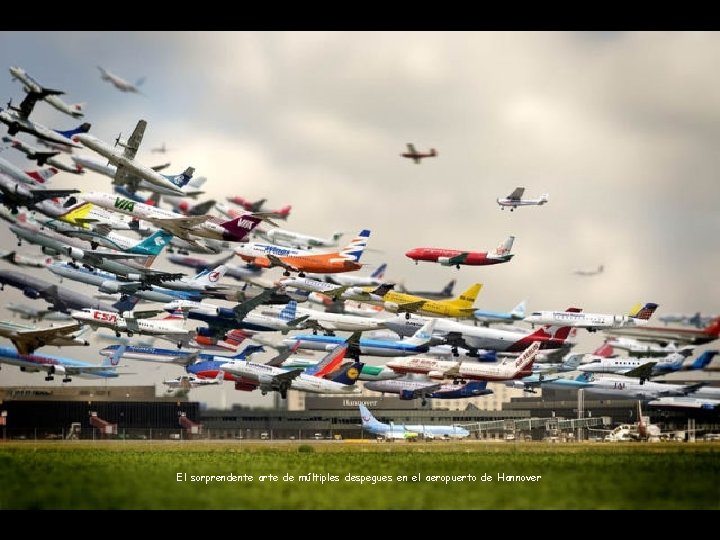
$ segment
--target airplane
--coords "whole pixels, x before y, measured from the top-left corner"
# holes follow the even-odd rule
[[[20,316],[21,319],[32,320],[33,322],[37,322],[41,320],[51,320],[64,321],[72,319],[69,314],[56,311],[49,309],[40,309],[24,304],[9,302],[4,305],[5,309],[15,314]]]
[[[427,262],[434,262],[444,266],[455,266],[459,270],[461,265],[467,265],[478,266],[491,265],[509,262],[514,255],[510,253],[515,237],[510,236],[492,252],[486,252],[464,251],[441,248],[415,248],[406,252],[405,256],[414,260],[417,265],[419,261]]]
[[[669,323],[678,323],[682,325],[689,325],[694,326],[697,328],[701,328],[709,323],[712,319],[717,318],[717,315],[707,316],[703,316],[699,311],[693,314],[671,313],[659,317],[659,320],[667,325]]]
[[[632,356],[664,356],[671,353],[680,352],[687,347],[694,348],[692,345],[679,346],[674,343],[669,343],[663,346],[652,342],[642,342],[632,338],[616,337],[608,336],[605,341],[606,344],[614,348],[627,351]]]
[[[52,167],[29,170],[23,170],[3,158],[0,158],[0,173],[5,175],[20,183],[40,188],[37,184],[44,184],[52,177],[59,172],[56,168]]]
[[[260,222],[261,218],[248,214],[226,221],[209,216],[185,216],[178,213],[104,193],[98,192],[85,192],[78,195],[77,199],[85,201],[106,209],[147,221],[192,244],[203,246],[190,236],[239,242],[244,241],[247,236]],[[76,203],[75,197],[71,197],[68,202],[72,205]]]
[[[53,257],[44,257],[40,258],[36,257],[32,257],[17,253],[16,251],[12,251],[0,250],[0,259],[8,262],[11,264],[19,266],[27,266],[31,267],[44,268],[56,262]]]
[[[345,285],[352,287],[357,286],[377,286],[382,284],[384,275],[387,268],[387,263],[382,263],[368,276],[357,276],[350,273],[346,274],[307,274],[310,278],[318,280],[323,280],[329,283],[335,284],[340,286]]]
[[[601,274],[604,270],[604,265],[598,265],[597,269],[577,269],[573,270],[573,274],[583,276],[591,276]]]
[[[229,256],[225,256],[215,261],[210,261],[209,259],[184,255],[168,255],[168,261],[174,264],[191,268],[199,272],[216,268],[219,264],[224,264],[226,268],[225,276],[233,278],[240,281],[246,281],[251,282],[261,276],[263,269],[251,264],[244,264],[240,265],[226,262],[235,255],[232,252]]]
[[[211,211],[216,203],[214,200],[210,199],[196,204],[192,203],[185,199],[181,199],[177,204],[172,205],[174,211],[178,212],[186,216],[191,216],[204,215]]]
[[[241,380],[236,382],[236,390],[252,390],[259,387],[263,396],[269,391],[278,391],[284,400],[289,389],[317,393],[359,393],[360,389],[355,384],[364,363],[356,361],[339,370],[338,374],[329,379],[324,378],[334,366],[339,364],[344,357],[348,348],[346,343],[333,348],[330,352],[331,361],[324,369],[312,374],[307,374],[301,369],[288,371],[280,367],[267,364],[260,364],[247,361],[231,361],[221,365],[220,369],[230,373]]]
[[[307,235],[288,230],[278,228],[274,228],[266,231],[260,231],[256,230],[256,234],[267,241],[277,245],[291,247],[298,249],[327,248],[338,247],[338,241],[343,236],[344,232],[334,232],[331,238],[324,238]]]
[[[548,201],[549,194],[547,193],[542,194],[538,199],[521,199],[525,189],[524,187],[516,187],[514,191],[505,198],[498,198],[497,201],[503,211],[505,206],[509,206],[511,212],[519,206],[540,205],[545,205]]]
[[[706,327],[697,329],[685,327],[672,327],[664,326],[656,327],[644,326],[636,328],[632,327],[610,328],[605,330],[606,333],[614,336],[631,337],[643,341],[652,341],[662,345],[666,345],[671,342],[678,344],[685,344],[700,345],[708,343],[717,339],[720,334],[720,316],[710,322]]]
[[[445,337],[445,342],[451,346],[454,356],[460,347],[468,349],[470,356],[476,356],[480,350],[492,350],[500,352],[520,352],[534,341],[540,341],[543,349],[559,349],[566,345],[571,330],[570,326],[552,326],[548,325],[533,331],[518,327],[500,328],[480,327],[468,325],[445,319],[437,319],[437,323],[434,329],[436,335]],[[427,318],[413,316],[407,319],[398,318],[385,320],[386,327],[401,336],[410,335],[427,322]]]
[[[143,165],[134,159],[142,141],[147,122],[141,119],[137,123],[133,133],[127,141],[123,142],[118,138],[115,143],[123,148],[122,152],[117,150],[98,138],[86,133],[77,134],[73,136],[73,141],[82,143],[85,147],[108,159],[108,164],[116,165],[116,172],[112,183],[119,185],[129,184],[134,187],[133,191],[137,189],[138,177],[152,184],[179,194],[183,194],[182,187],[190,181],[194,172],[194,168],[188,167],[185,172],[179,175],[170,176],[162,175],[150,167]]]
[[[151,149],[151,153],[157,153],[164,154],[168,152],[170,150],[166,148],[166,145],[164,141],[160,147],[156,147]]]
[[[412,291],[405,288],[403,284],[397,284],[394,289],[398,292],[421,297],[432,300],[443,300],[450,299],[454,296],[453,291],[454,287],[456,284],[456,279],[452,278],[440,291]]]
[[[400,154],[402,158],[403,157],[408,158],[413,160],[415,164],[420,164],[423,158],[432,157],[436,157],[438,153],[435,148],[431,148],[428,152],[417,151],[413,143],[407,143],[407,151]]]
[[[80,191],[73,189],[57,190],[50,190],[42,189],[39,185],[34,189],[26,185],[18,182],[5,174],[0,174],[0,203],[7,207],[13,215],[18,213],[21,206],[32,209],[39,203],[47,199],[66,196]]]
[[[314,310],[306,308],[297,308],[298,315],[306,316],[300,327],[304,329],[313,328],[313,334],[317,334],[318,330],[325,332],[326,335],[334,335],[334,331],[348,331],[353,332],[358,331],[375,330],[385,328],[383,319],[377,319],[368,317],[356,316]]]
[[[126,311],[121,315],[116,312],[111,312],[88,308],[71,312],[71,317],[81,324],[88,325],[92,328],[105,327],[114,330],[116,337],[120,336],[121,332],[125,332],[131,338],[134,334],[143,335],[151,335],[176,342],[178,349],[187,344],[192,332],[175,323],[184,321],[183,317],[170,316],[165,319],[153,319],[143,318],[147,315],[151,316],[155,315],[157,311],[141,312]]]
[[[60,347],[65,346],[89,346],[89,342],[79,338],[77,331],[81,328],[79,324],[73,323],[67,325],[43,328],[38,328],[33,326],[21,325],[6,321],[0,321],[0,337],[9,338],[17,350],[21,354],[31,354],[37,349],[47,345]]]
[[[20,140],[14,137],[3,136],[1,140],[5,143],[9,144],[9,147],[13,148],[25,154],[28,159],[36,162],[38,166],[42,167],[46,164],[59,170],[73,174],[81,174],[81,170],[76,166],[67,165],[55,157],[61,152],[57,151],[44,151],[27,144]]]
[[[83,115],[84,103],[66,104],[57,96],[65,93],[53,90],[42,98],[45,101],[59,111],[69,115],[75,118],[81,118]],[[30,76],[26,71],[21,68],[13,65],[9,70],[13,80],[17,80],[21,82],[26,92],[44,93],[48,90]]]
[[[119,279],[116,274],[95,269],[90,269],[67,263],[55,263],[48,266],[49,271],[63,278],[96,286],[100,293],[111,294],[132,294],[140,299],[157,302],[170,302],[176,300],[202,300],[200,292],[176,290],[147,284],[140,281],[128,281]]]
[[[665,373],[678,371],[683,369],[692,370],[700,370],[706,367],[712,360],[714,356],[718,354],[718,350],[709,350],[704,352],[685,369],[683,365],[686,359],[693,351],[683,351],[683,353],[672,353],[662,358],[657,359],[652,367],[651,374],[655,375]],[[608,373],[625,374],[653,360],[652,359],[644,358],[612,357],[614,358],[599,358],[587,363],[583,363],[577,367],[577,371],[596,373]]]
[[[163,384],[169,387],[167,391],[170,392],[177,389],[189,390],[189,389],[194,388],[217,385],[221,384],[224,378],[224,371],[218,371],[217,377],[212,379],[200,378],[192,374],[186,375],[181,375],[173,379],[163,381]]]
[[[416,373],[424,374],[433,379],[451,379],[455,381],[477,380],[488,381],[503,381],[522,378],[532,374],[532,368],[535,357],[542,343],[534,340],[517,358],[508,358],[497,364],[491,364],[473,361],[469,362],[439,360],[425,357],[397,358],[388,362],[384,365],[399,374]]]
[[[362,266],[359,261],[363,253],[370,235],[370,231],[366,229],[361,231],[345,248],[338,252],[325,253],[321,252],[297,250],[273,245],[250,242],[235,248],[235,253],[245,261],[260,267],[267,268],[278,266],[285,269],[283,275],[289,276],[291,271],[297,272],[299,277],[305,277],[305,272],[324,273],[337,273],[348,272],[360,269]]]
[[[598,314],[573,311],[537,311],[526,317],[524,321],[534,324],[559,324],[579,328],[584,328],[591,332],[601,329],[625,327],[637,327],[646,325],[650,318],[657,308],[659,304],[651,303],[646,303],[644,307],[637,306],[632,308],[629,315]]]
[[[492,394],[492,390],[486,388],[488,381],[470,381],[464,384],[438,384],[431,381],[420,381],[405,379],[391,379],[386,380],[367,382],[363,385],[365,389],[377,392],[398,394],[399,399],[404,400],[422,399],[421,403],[424,407],[429,399],[448,399],[471,398]]]
[[[39,140],[58,145],[65,148],[79,147],[72,139],[75,135],[88,132],[92,124],[85,122],[77,128],[65,131],[51,129],[41,124],[33,122],[29,117],[37,101],[51,95],[52,92],[45,89],[41,92],[29,92],[21,103],[20,107],[14,107],[9,101],[7,109],[0,109],[0,121],[8,126],[8,134],[13,137],[19,132],[25,132],[34,136]]]
[[[509,312],[495,312],[478,309],[473,312],[473,315],[476,321],[482,322],[486,326],[491,323],[504,322],[511,322],[524,319],[525,315],[526,305],[525,299],[519,303]]]
[[[19,353],[15,348],[5,347],[0,347],[0,364],[5,364],[18,366],[22,372],[38,372],[42,370],[47,371],[46,381],[54,381],[54,375],[63,375],[62,382],[72,382],[72,375],[109,378],[119,376],[116,368],[124,351],[123,345],[111,356],[103,359],[100,365],[90,363],[83,361],[57,356]]]
[[[42,298],[52,305],[54,311],[68,313],[72,310],[87,308],[91,307],[105,311],[123,311],[127,309],[132,309],[133,303],[129,298],[123,298],[112,305],[103,304],[90,297],[72,290],[53,284],[22,272],[0,269],[0,292],[7,285],[21,290],[26,297],[33,299]]]
[[[457,298],[445,300],[433,300],[413,295],[390,290],[383,296],[381,302],[373,300],[362,300],[371,303],[379,303],[388,311],[394,313],[405,313],[405,318],[409,319],[412,313],[416,313],[438,317],[461,318],[471,317],[475,309],[473,305],[482,287],[481,283],[475,283]],[[372,292],[366,288],[366,292]]]
[[[279,219],[286,220],[289,216],[290,212],[292,208],[291,205],[287,205],[275,210],[261,210],[267,199],[261,199],[255,202],[253,202],[238,196],[227,197],[226,200],[242,207],[249,212],[260,212],[264,215],[272,219]],[[218,204],[217,207],[222,213],[227,213],[231,218],[236,211],[224,205]]]
[[[431,319],[411,337],[398,340],[359,338],[360,354],[371,356],[392,357],[413,355],[427,352],[432,345],[437,343],[431,336],[437,319]],[[301,349],[326,351],[331,349],[335,346],[346,342],[346,338],[334,336],[325,336],[305,334],[298,334],[283,340],[284,344],[292,347],[296,346]]]
[[[360,403],[359,408],[363,429],[374,435],[385,440],[400,439],[414,439],[421,435],[426,439],[443,438],[464,438],[469,436],[469,431],[462,427],[455,425],[416,425],[396,424],[391,421],[389,425],[379,421],[373,416],[366,406]]]
[[[171,188],[166,187],[147,181],[140,176],[126,175],[124,185],[115,185],[113,190],[127,198],[133,198],[136,190],[148,190],[165,196],[177,196],[179,189],[182,196],[194,198],[204,193],[200,188],[207,181],[207,177],[192,177],[183,185],[179,186],[175,185]],[[72,161],[82,173],[86,169],[101,174],[114,180],[117,173],[117,167],[106,163],[82,156],[71,156]],[[169,163],[149,167],[157,172],[167,167]],[[173,176],[164,176],[172,182]],[[145,202],[144,198],[136,202]]]
[[[134,85],[114,74],[106,70],[100,66],[97,66],[101,73],[101,79],[111,83],[114,87],[123,92],[130,93],[141,93],[138,87],[144,83],[145,79],[144,77],[140,78]]]
[[[150,235],[154,230],[150,231],[150,227],[146,224],[131,220],[121,215],[96,206],[90,203],[61,199],[57,200],[45,200],[36,204],[34,210],[51,219],[45,220],[36,214],[35,218],[45,226],[49,227],[67,236],[87,234],[87,237],[76,236],[93,242],[93,236],[109,238],[109,230],[132,230],[142,234],[146,232]],[[102,234],[93,234],[97,230],[102,230]],[[72,226],[62,226],[67,224]]]
[[[720,399],[699,398],[689,397],[661,397],[652,400],[647,403],[648,406],[661,408],[682,409],[693,409],[714,410],[720,408]]]

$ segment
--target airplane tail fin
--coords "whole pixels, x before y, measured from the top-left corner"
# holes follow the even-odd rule
[[[502,242],[492,253],[488,255],[488,258],[507,258],[511,256],[511,250],[514,242],[515,236],[510,236]]]
[[[295,300],[291,300],[282,311],[280,311],[278,315],[278,319],[288,322],[293,320],[297,317],[296,312],[297,314],[297,303]]]
[[[113,352],[110,356],[105,356],[102,361],[101,365],[110,367],[115,368],[124,354],[126,350],[126,345],[120,345]]]
[[[383,279],[387,266],[386,262],[381,264],[381,265],[376,268],[370,276],[371,277],[377,279]],[[338,234],[342,235],[342,233],[335,233]],[[335,239],[335,236],[332,237]]]
[[[539,205],[542,205],[547,203],[549,199],[549,193],[544,193],[540,195],[539,200]]]
[[[76,128],[71,130],[63,131],[57,130],[53,130],[57,133],[69,139],[71,139],[75,135],[81,133],[88,133],[91,127],[91,123],[85,122]]]
[[[370,293],[372,294],[380,296],[384,296],[386,294],[394,288],[394,284],[391,284],[385,283],[380,285],[374,290]]]
[[[431,340],[437,319],[432,318],[425,323],[420,329],[418,329],[412,337],[405,340],[405,343],[415,346],[421,346],[427,344]]]
[[[441,294],[451,297],[453,296],[453,291],[454,287],[456,284],[456,279],[451,279],[446,285],[443,289],[442,288]]]
[[[572,371],[576,369],[580,365],[582,358],[583,358],[581,354],[573,354],[566,360],[562,364],[563,370]]]
[[[592,353],[593,355],[600,356],[607,358],[613,354],[614,350],[611,344],[605,342],[598,348]]]
[[[144,77],[140,77],[135,83],[135,86],[138,87],[142,86],[144,83],[146,79],[146,77],[142,76]]]
[[[346,355],[350,345],[346,343],[337,346],[320,360],[313,369],[313,376],[328,378],[327,376],[333,374],[337,369]],[[335,380],[332,377],[331,380]]]
[[[430,151],[430,155],[431,157],[435,157],[438,156],[438,153],[436,149],[435,148],[431,148]]]
[[[69,108],[73,111],[72,116],[76,117],[80,117],[84,115],[86,103],[82,102],[80,103],[71,104],[70,103]]]
[[[207,177],[194,177],[194,176],[188,181],[187,185],[190,187],[195,188],[199,188],[207,181]]]
[[[340,256],[344,259],[355,262],[359,262],[367,245],[367,241],[370,235],[370,230],[363,229],[343,250],[340,251]]]
[[[159,229],[151,235],[145,238],[129,250],[130,253],[141,254],[145,254],[151,256],[156,256],[160,254],[165,247],[169,245],[173,237],[173,235],[162,229]]]
[[[348,365],[340,370],[338,374],[334,376],[331,380],[338,383],[350,386],[355,384],[358,379],[364,363],[359,361],[354,361],[356,362],[348,364]]]
[[[140,299],[135,295],[130,295],[128,296],[123,296],[116,302],[112,306],[120,313],[128,311],[132,311]]]
[[[211,270],[206,270],[199,273],[191,279],[192,281],[199,285],[208,286],[215,286],[220,279],[224,276],[228,268],[225,264],[218,266]]]
[[[184,187],[191,180],[195,170],[193,167],[188,167],[183,173],[176,175],[162,175],[177,187],[180,188]]]
[[[445,301],[459,308],[472,308],[473,305],[483,285],[479,283],[475,283],[459,296],[460,297]]]
[[[47,167],[45,168],[41,168],[26,170],[25,171],[26,174],[35,180],[35,182],[39,184],[43,184],[49,180],[52,177],[60,171],[54,167]]]
[[[361,403],[358,405],[363,428],[375,426],[381,424],[372,414],[367,408],[364,404]]]
[[[220,224],[223,228],[231,234],[238,240],[242,240],[246,238],[251,231],[257,227],[257,226],[262,220],[261,218],[246,214],[224,222]]]
[[[526,312],[526,302],[527,301],[523,300],[514,307],[510,312],[513,318],[524,319]]]
[[[292,207],[291,205],[286,205],[281,208],[277,211],[279,220],[280,219],[287,219],[291,211]]]
[[[643,320],[649,320],[657,308],[659,304],[651,303],[646,303],[642,309],[637,310],[635,314],[630,316],[636,319]]]
[[[248,345],[240,352],[232,357],[232,359],[237,360],[243,360],[248,359],[251,355],[256,353],[265,352],[265,348],[260,345]]]
[[[707,350],[702,353],[698,358],[694,360],[688,369],[695,370],[701,370],[705,368],[720,351],[716,350]]]
[[[720,335],[720,317],[712,320],[703,330],[704,333],[716,337]]]
[[[538,351],[539,351],[541,345],[541,341],[533,341],[518,357],[514,362],[516,370],[516,374],[528,372],[528,375],[532,370],[532,366]]]

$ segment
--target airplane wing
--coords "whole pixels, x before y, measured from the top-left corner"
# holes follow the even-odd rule
[[[514,191],[510,194],[509,194],[507,198],[511,200],[520,200],[523,194],[524,194],[525,188],[523,187],[516,187]]]
[[[272,378],[271,385],[272,389],[282,389],[283,387],[287,388],[292,381],[305,371],[301,369],[296,369],[276,375]]]
[[[274,367],[278,367],[293,354],[296,352],[296,349],[291,347],[272,358],[267,362],[266,361],[265,365]]]
[[[39,329],[25,330],[17,330],[11,333],[0,327],[0,336],[9,337],[13,344],[20,354],[31,354],[37,349],[49,343],[56,337],[68,334],[80,329],[80,324],[71,324],[63,326]]]
[[[321,293],[327,296],[334,300],[338,300],[347,290],[350,286],[345,285],[340,287]]]
[[[69,313],[70,309],[64,301],[60,298],[59,294],[59,290],[57,285],[53,285],[42,291],[43,296],[48,303],[52,304],[52,311],[57,311],[65,313]]]
[[[271,267],[278,266],[283,268],[289,271],[298,272],[299,270],[295,267],[291,265],[286,263],[276,256],[268,253],[267,257],[271,264]]]
[[[38,203],[48,199],[66,197],[72,194],[81,192],[79,190],[30,190],[33,199],[33,203]]]
[[[116,171],[112,181],[113,185],[126,185],[129,192],[134,193],[138,188],[140,179],[126,167],[120,164],[117,164]]]
[[[403,391],[404,396],[408,396],[412,399],[430,397],[432,393],[437,392],[442,386],[441,382],[437,384],[430,384],[426,386],[420,388],[412,389],[413,390],[408,389]]]
[[[170,162],[168,162],[166,163],[154,166],[151,167],[151,169],[157,172],[158,172],[165,169],[170,166]]]
[[[181,279],[186,276],[185,274],[179,273],[171,273],[153,270],[145,269],[143,276],[141,281],[146,284],[150,284],[161,285],[165,281],[173,281]]]
[[[28,92],[27,94],[21,103],[18,110],[21,118],[26,120],[32,112],[36,103],[40,100],[44,98],[46,94],[44,94],[41,92]]]
[[[422,301],[411,302],[400,304],[398,306],[397,311],[400,312],[412,313],[422,309],[426,302],[425,300],[420,300]]]
[[[142,141],[147,122],[141,119],[138,122],[131,136],[128,140],[124,147],[124,157],[128,159],[133,160]]]
[[[171,218],[159,218],[147,217],[143,219],[189,242],[195,241],[189,238],[188,230],[204,222],[209,218],[206,216],[183,216],[185,217]]]
[[[247,315],[251,311],[269,299],[273,295],[274,291],[273,289],[264,289],[263,292],[251,299],[237,305],[232,309],[235,313],[235,318],[237,322],[241,322]]]
[[[466,260],[469,254],[469,252],[463,252],[453,257],[449,258],[448,263],[450,265],[463,264]]]
[[[650,379],[651,373],[653,368],[658,362],[647,362],[634,369],[624,373],[625,376],[634,377],[639,377],[640,381],[642,385],[645,381]]]

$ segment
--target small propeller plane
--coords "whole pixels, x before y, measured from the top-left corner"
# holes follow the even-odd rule
[[[512,211],[519,206],[542,205],[546,204],[548,201],[549,193],[543,193],[538,199],[522,199],[525,189],[524,187],[516,187],[514,191],[505,198],[498,198],[497,201],[503,211],[505,206],[509,206],[511,211]]]
[[[417,151],[413,143],[407,143],[407,152],[401,153],[400,155],[406,158],[413,159],[415,164],[420,164],[423,158],[432,157],[436,157],[438,154],[436,149],[432,148],[426,152],[421,151]]]

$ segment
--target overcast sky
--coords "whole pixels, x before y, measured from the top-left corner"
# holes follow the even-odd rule
[[[363,227],[372,230],[366,264],[389,263],[387,278],[401,280],[410,288],[437,288],[457,276],[459,292],[477,280],[484,284],[477,306],[504,311],[526,297],[529,309],[562,309],[574,305],[595,312],[623,313],[640,300],[660,303],[659,315],[672,312],[718,312],[718,248],[720,185],[717,174],[720,138],[720,33],[452,33],[434,32],[240,33],[4,32],[0,34],[0,70],[17,64],[46,86],[66,90],[65,102],[85,101],[92,134],[109,141],[131,131],[140,117],[149,121],[139,158],[150,164],[164,160],[148,151],[165,141],[174,172],[191,165],[208,178],[207,195],[220,200],[226,195],[268,199],[270,206],[294,205],[287,228],[324,236],[341,229],[351,236]],[[424,246],[487,250],[510,234],[516,235],[514,259],[508,264],[459,270],[427,264],[417,266],[403,255],[410,248]],[[548,205],[501,212],[495,201],[518,186],[525,186],[528,197],[550,192]],[[97,64],[132,82],[144,76],[143,95],[124,94],[100,79]],[[60,174],[55,186],[110,190],[109,179],[93,175],[81,177]],[[69,129],[79,123],[41,103],[32,117],[58,129]],[[437,148],[439,156],[417,165],[399,156],[409,141],[420,149]],[[0,101],[23,99],[20,85],[0,73]],[[43,377],[17,374],[2,369],[0,384],[39,383]],[[573,268],[605,265],[605,274],[589,278],[572,275]],[[246,402],[247,395],[235,396],[226,384],[228,400]],[[15,243],[4,231],[0,237],[9,249]],[[19,155],[6,151],[3,156],[21,164]],[[587,347],[601,343],[600,336],[592,336]]]

